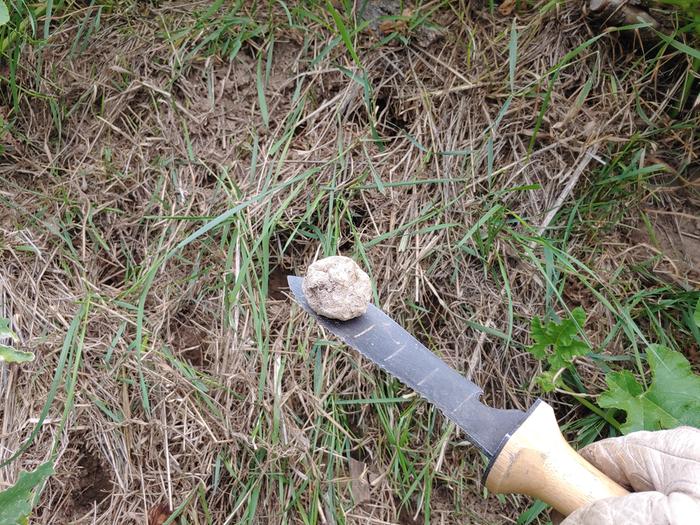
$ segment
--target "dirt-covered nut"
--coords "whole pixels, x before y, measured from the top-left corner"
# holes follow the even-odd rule
[[[310,265],[303,282],[303,291],[309,306],[317,313],[329,318],[341,320],[348,320],[361,315],[365,312],[370,301],[372,293],[370,278],[352,259],[342,256],[333,256],[317,261]]]

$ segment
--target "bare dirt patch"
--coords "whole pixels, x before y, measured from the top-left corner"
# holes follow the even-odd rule
[[[96,452],[84,446],[78,450],[76,468],[67,483],[70,488],[64,511],[64,519],[70,521],[78,519],[96,507],[100,509],[102,502],[111,495],[113,488],[113,483],[109,472],[109,468],[103,461]]]
[[[638,222],[630,233],[630,250],[639,251],[657,260],[652,270],[675,282],[691,289],[700,287],[700,194],[693,186],[674,191],[665,202],[668,206],[663,206],[664,201],[648,206],[644,209],[648,218],[647,222]]]
[[[273,300],[286,300],[288,297],[288,291],[289,289],[287,279],[287,275],[294,275],[293,270],[288,270],[281,266],[276,266],[270,273],[268,283],[268,290],[269,298]]]
[[[192,365],[198,368],[205,366],[208,346],[206,329],[198,325],[197,311],[195,306],[190,304],[185,304],[171,320],[169,327],[171,343],[177,356],[184,359]]]

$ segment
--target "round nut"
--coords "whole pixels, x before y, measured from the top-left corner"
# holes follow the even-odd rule
[[[329,318],[341,320],[348,320],[364,314],[371,299],[372,291],[370,278],[352,259],[342,256],[332,256],[317,261],[310,265],[303,282],[303,292],[310,307],[317,313]]]

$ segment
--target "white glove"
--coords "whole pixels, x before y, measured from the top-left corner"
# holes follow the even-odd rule
[[[563,521],[560,525],[695,525],[700,524],[700,429],[688,427],[681,427],[676,429],[652,432],[636,432],[623,437],[605,439],[583,448],[579,454],[619,484],[633,492],[626,496],[603,499],[576,510]]]

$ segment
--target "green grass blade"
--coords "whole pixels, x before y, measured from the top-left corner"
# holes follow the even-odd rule
[[[516,26],[516,18],[514,17],[512,22],[510,35],[509,48],[509,81],[511,94],[515,92],[515,78],[517,62],[518,33]]]
[[[354,46],[350,33],[347,28],[340,13],[335,8],[331,2],[327,0],[326,6],[332,17],[342,40],[350,54],[354,62],[357,66],[361,67],[361,62]]]

